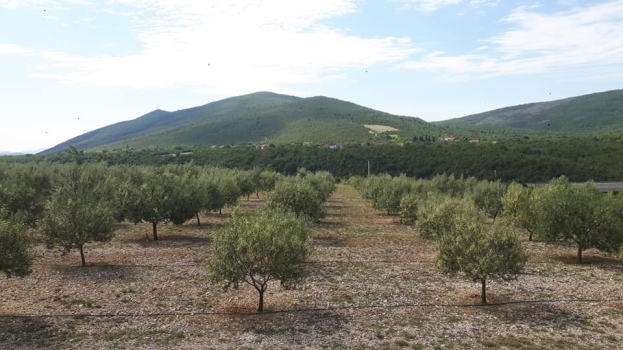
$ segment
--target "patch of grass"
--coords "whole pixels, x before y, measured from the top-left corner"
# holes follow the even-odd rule
[[[94,301],[89,299],[90,300],[82,300],[81,303],[82,306],[90,308],[94,306],[95,302]]]
[[[393,343],[400,347],[405,347],[409,346],[409,343],[407,341],[403,340],[397,340]]]
[[[416,336],[414,334],[407,332],[403,332],[403,334],[402,334],[406,339],[410,340],[415,339]]]
[[[363,126],[369,129],[373,132],[380,133],[391,131],[399,131],[399,130],[393,127],[382,125],[367,124]]]
[[[457,323],[462,321],[462,319],[460,317],[456,316],[450,316],[446,318],[446,322],[449,323]]]
[[[126,288],[121,291],[124,294],[133,293],[131,294],[136,293],[136,290],[132,288],[134,287],[132,287],[130,286]]]

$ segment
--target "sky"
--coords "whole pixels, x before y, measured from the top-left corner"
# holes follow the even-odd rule
[[[537,1],[451,0],[45,0],[0,0],[0,151],[33,151],[48,148],[91,130],[143,115],[157,108],[170,111],[193,107],[233,96],[262,91],[308,97],[321,95],[340,99],[387,112],[435,121],[459,117],[512,105],[550,100],[623,88],[623,0],[582,1],[566,0]]]

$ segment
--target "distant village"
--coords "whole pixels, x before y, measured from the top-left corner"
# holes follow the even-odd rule
[[[317,148],[322,149],[334,149],[334,150],[347,148],[348,147],[353,147],[352,144],[347,145],[340,143],[325,143],[327,144],[318,145]],[[443,136],[436,139],[433,138],[425,140],[428,141],[458,142],[462,142],[462,139],[458,137],[449,135],[447,136]],[[274,145],[266,144],[261,144],[254,147],[259,150],[265,150],[271,147],[274,147]],[[361,147],[368,147],[372,145],[370,142],[362,142],[358,145]],[[483,142],[478,139],[470,139],[466,142],[473,143],[478,143]],[[391,144],[399,146],[404,146],[405,142],[396,142]],[[383,142],[385,143],[378,143],[378,145],[387,145],[391,143]],[[419,141],[414,136],[414,142]],[[211,146],[211,148],[216,148],[220,146]],[[497,143],[497,141],[493,141],[493,143]],[[220,148],[224,148],[221,145]]]

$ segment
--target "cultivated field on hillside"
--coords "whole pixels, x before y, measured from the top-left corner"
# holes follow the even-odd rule
[[[575,264],[575,247],[546,245],[540,242],[526,242],[531,257],[524,274],[511,283],[489,282],[488,289],[489,306],[479,306],[479,285],[443,275],[435,267],[435,248],[433,242],[421,239],[413,228],[399,224],[399,219],[373,210],[351,186],[340,185],[327,204],[327,217],[313,228],[315,251],[308,261],[309,277],[297,290],[284,290],[276,283],[270,286],[266,294],[264,314],[256,313],[257,293],[249,285],[228,293],[209,282],[210,236],[227,219],[228,213],[203,215],[200,228],[192,221],[182,226],[164,225],[160,228],[160,241],[147,241],[145,235],[152,229],[149,224],[120,224],[112,243],[87,243],[86,254],[89,267],[81,268],[77,251],[63,256],[57,251],[38,246],[34,272],[25,278],[0,279],[0,348],[13,349],[53,348],[212,349],[226,348],[269,349],[409,348],[418,349],[510,348],[515,349],[610,349],[620,347],[623,339],[623,266],[620,261],[592,250],[586,251],[584,265]],[[240,201],[243,211],[257,210],[263,203],[263,198]]]

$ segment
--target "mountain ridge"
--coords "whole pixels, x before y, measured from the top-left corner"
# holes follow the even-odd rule
[[[244,144],[264,142],[277,143],[317,143],[366,142],[379,135],[372,133],[363,125],[368,124],[386,125],[399,130],[391,134],[383,135],[385,139],[396,137],[408,138],[414,135],[438,132],[437,128],[418,118],[397,116],[326,96],[316,96],[305,98],[262,91],[245,95],[228,98],[203,105],[171,112],[160,110],[153,111],[134,119],[117,123],[82,134],[42,152],[43,154],[63,151],[71,146],[81,149],[104,150],[131,148],[144,148],[158,146],[206,146]]]
[[[157,109],[135,119],[117,123],[82,134],[40,153],[51,153],[63,151],[71,146],[81,149],[97,151],[132,148],[171,147],[199,147],[264,143],[287,144],[316,144],[374,142],[379,143],[411,141],[424,136],[436,138],[451,134],[467,139],[475,135],[512,133],[537,132],[578,133],[612,131],[623,131],[623,90],[612,90],[550,101],[522,104],[438,122],[428,123],[419,118],[395,115],[326,96],[300,97],[263,91],[224,99],[198,106],[171,112]],[[380,127],[371,129],[369,125]]]
[[[462,128],[469,128],[478,130],[504,127],[514,129],[529,129],[550,132],[574,132],[599,131],[608,128],[623,129],[623,89],[618,89],[577,96],[551,101],[530,103],[506,107],[489,111],[433,123],[437,125]]]

